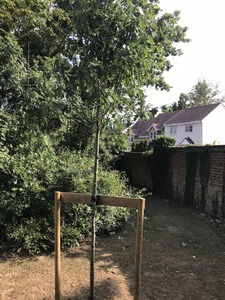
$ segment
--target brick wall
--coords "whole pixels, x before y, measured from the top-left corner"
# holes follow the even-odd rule
[[[162,164],[157,164],[157,157],[152,155],[148,155],[140,153],[125,153],[122,158],[119,165],[119,169],[126,172],[131,184],[140,188],[147,188],[148,190],[155,191],[162,195],[200,209],[219,218],[225,218],[225,146],[203,146],[201,147],[182,147],[172,148],[168,150],[169,156],[169,169]],[[159,172],[158,179],[155,179],[155,173]]]

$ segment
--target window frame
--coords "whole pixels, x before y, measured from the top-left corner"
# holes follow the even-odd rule
[[[193,132],[193,125],[185,125],[185,132]]]
[[[177,133],[177,126],[171,126],[170,129],[170,134],[172,135],[176,135]]]
[[[156,131],[151,131],[150,134],[150,139],[152,140],[156,138]]]

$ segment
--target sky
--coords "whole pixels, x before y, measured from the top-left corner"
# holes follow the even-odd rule
[[[172,12],[175,10],[180,10],[181,14],[179,25],[188,27],[187,37],[192,40],[188,43],[177,44],[178,48],[182,49],[183,55],[171,59],[173,65],[172,69],[168,72],[163,73],[167,83],[172,87],[169,92],[163,91],[157,91],[152,88],[148,88],[146,102],[152,104],[153,107],[169,104],[175,101],[178,102],[180,93],[189,93],[194,85],[198,83],[198,79],[204,79],[214,84],[219,84],[219,89],[225,93],[225,7],[225,2],[222,0],[216,0],[212,1],[206,0],[160,0],[160,7],[165,12]]]

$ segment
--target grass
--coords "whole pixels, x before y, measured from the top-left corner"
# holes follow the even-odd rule
[[[225,291],[225,252],[224,229],[223,224],[217,225],[212,221],[189,209],[182,205],[154,198],[148,198],[145,216],[142,268],[141,300],[151,299],[155,300],[168,299],[224,299]],[[96,300],[129,300],[133,298],[134,282],[135,216],[125,225],[121,231],[112,236],[97,238],[97,246],[95,272],[95,284]],[[0,258],[0,300],[19,299],[54,299],[54,255],[31,257],[22,257],[5,255]],[[88,242],[78,247],[62,254],[62,291],[63,299],[87,300],[89,295],[89,257],[90,247]]]

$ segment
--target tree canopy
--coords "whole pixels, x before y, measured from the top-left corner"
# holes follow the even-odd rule
[[[102,115],[112,116],[113,111],[131,110],[135,107],[143,106],[144,96],[143,87],[151,85],[161,89],[169,89],[163,77],[163,72],[169,70],[172,66],[170,60],[171,56],[181,55],[181,51],[175,47],[175,43],[188,41],[185,36],[187,28],[178,25],[179,17],[179,11],[163,14],[159,6],[159,1],[75,1],[60,1],[39,0],[35,1],[3,1],[5,5],[1,6],[0,14],[3,18],[0,24],[1,50],[0,54],[1,62],[0,103],[7,111],[16,112],[20,110],[26,110],[26,115],[29,121],[34,120],[33,108],[35,111],[35,121],[42,129],[57,126],[63,120],[56,120],[59,113],[73,113],[79,107],[83,111],[82,107],[88,108],[91,117],[91,111],[98,101],[104,106]]]

